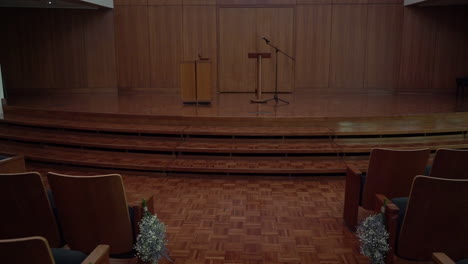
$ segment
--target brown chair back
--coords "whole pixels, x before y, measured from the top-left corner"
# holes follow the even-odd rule
[[[8,157],[0,159],[0,173],[19,173],[26,172],[25,161],[23,156],[11,156],[13,157]]]
[[[0,199],[3,213],[0,219],[0,239],[9,239],[21,237],[40,236],[46,238],[52,247],[60,247],[60,237],[56,221],[49,202],[40,174],[35,172],[27,172],[29,173],[5,174],[0,174]]]
[[[36,237],[30,237],[15,239],[0,240],[0,259],[2,263],[27,264],[53,264],[54,262],[49,246],[46,239],[42,237],[34,236]]]
[[[363,191],[362,202],[362,206],[366,209],[371,210],[375,209],[375,194],[382,194],[391,199],[397,197],[408,197],[412,182],[415,176],[424,174],[430,153],[430,149],[412,150],[401,150],[379,149],[373,149],[371,153],[369,166]]]
[[[409,199],[405,215],[399,236],[397,251],[397,255],[401,257],[414,260],[430,261],[432,252],[445,252],[450,258],[458,260],[459,259],[468,258],[468,179],[453,179],[437,178],[426,176],[417,176],[414,180]]]
[[[78,250],[89,254],[98,244],[105,244],[110,245],[110,254],[122,254],[132,251],[133,241],[133,234],[122,177],[116,174],[109,175],[87,176],[76,176],[64,175],[53,173],[48,173],[48,179],[51,186],[62,227],[64,237],[71,249]]]
[[[436,153],[431,170],[430,176],[433,177],[443,178],[458,179],[468,179],[468,150],[443,149],[439,149]]]

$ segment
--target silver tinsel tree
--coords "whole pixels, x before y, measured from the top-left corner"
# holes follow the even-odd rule
[[[385,264],[385,257],[390,248],[388,241],[389,235],[385,228],[384,222],[384,218],[383,214],[378,214],[367,217],[359,226],[356,233],[361,243],[360,252],[364,255],[370,258],[372,264]]]

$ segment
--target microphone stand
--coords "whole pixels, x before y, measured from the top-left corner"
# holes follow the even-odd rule
[[[278,55],[279,51],[281,53],[290,59],[295,62],[295,59],[281,50],[277,47],[271,44],[270,41],[263,37],[262,39],[265,40],[265,43],[275,49],[275,88],[274,97],[269,99],[264,100],[263,103],[266,103],[273,100],[274,100],[277,105],[279,101],[289,104],[289,102],[283,99],[278,98]]]

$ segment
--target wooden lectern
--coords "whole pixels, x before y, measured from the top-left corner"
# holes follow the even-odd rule
[[[185,61],[181,62],[180,67],[181,94],[183,103],[211,104],[212,83],[211,82],[211,61],[206,59],[200,59],[202,60],[190,61]]]
[[[254,103],[266,103],[266,101],[261,99],[261,79],[262,81],[261,74],[262,73],[261,68],[262,58],[271,58],[271,53],[248,53],[248,58],[256,58],[257,60],[257,82],[256,95],[256,99],[252,99],[251,102]]]

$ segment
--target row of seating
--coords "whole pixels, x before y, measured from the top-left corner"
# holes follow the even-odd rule
[[[116,174],[93,176],[74,176],[48,173],[47,178],[52,190],[46,190],[40,174],[35,172],[0,174],[0,185],[2,189],[0,196],[1,205],[8,215],[0,219],[0,253],[2,261],[9,260],[5,263],[36,263],[31,260],[36,260],[40,263],[109,263],[109,257],[130,259],[134,257],[133,247],[138,230],[137,225],[143,214],[141,206],[128,206],[123,184],[122,177]],[[148,210],[153,211],[152,197],[148,197]],[[29,250],[34,247],[33,251]]]
[[[389,242],[391,249],[386,259],[387,264],[393,263],[395,255],[408,260],[429,261],[432,255],[438,262],[452,258],[456,260],[468,258],[468,235],[468,182],[468,150],[459,150],[441,149],[436,152],[432,167],[427,167],[430,151],[426,149],[418,150],[402,150],[374,149],[371,154],[368,172],[364,174],[352,166],[348,166],[346,181],[344,212],[344,220],[350,229],[355,229],[357,222],[359,205],[368,210],[379,211],[382,206],[386,204],[386,225],[390,235]],[[435,251],[442,251],[449,256],[445,257],[440,253],[431,255]]]

